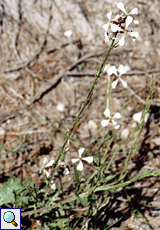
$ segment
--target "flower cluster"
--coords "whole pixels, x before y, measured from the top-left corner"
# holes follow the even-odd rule
[[[133,32],[132,30],[128,29],[129,25],[133,22],[136,24],[139,24],[139,21],[133,19],[133,15],[138,14],[138,8],[135,8],[130,12],[128,14],[124,7],[124,5],[122,2],[118,2],[120,3],[117,3],[117,7],[122,11],[122,14],[121,15],[117,15],[114,19],[111,19],[112,15],[112,12],[107,13],[107,15],[109,22],[103,26],[103,27],[105,31],[105,42],[109,42],[111,40],[115,40],[117,39],[117,35],[122,35],[120,39],[118,40],[117,44],[120,46],[124,46],[125,42],[125,38],[127,34],[131,36],[133,38],[133,42],[139,36],[138,32]]]
[[[82,171],[84,167],[83,168],[83,163],[85,162],[89,163],[93,163],[93,158],[92,156],[86,157],[82,157],[83,152],[84,154],[85,148],[80,148],[78,151],[78,153],[79,157],[77,158],[71,159],[71,160],[73,164],[78,163],[77,168],[77,170]],[[49,163],[46,157],[43,160],[43,164],[39,172],[42,174],[43,173],[45,174],[47,178],[50,178],[52,173],[52,169],[53,165],[55,162],[54,160],[50,160]],[[64,162],[60,162],[59,165],[59,167],[63,167],[63,174],[68,175],[69,173],[69,171],[67,167],[66,168]],[[52,179],[51,181],[51,187],[54,191],[56,188],[56,186]]]
[[[130,70],[130,67],[127,65],[119,65],[119,68],[117,68],[113,65],[107,64],[104,69],[104,71],[106,71],[108,75],[113,77],[114,79],[111,84],[112,89],[115,89],[119,81],[121,82],[124,88],[127,88],[127,82],[122,79],[121,76],[126,73],[126,72]],[[105,115],[107,119],[101,121],[101,125],[104,127],[108,126],[109,122],[113,122],[112,123],[115,129],[118,129],[120,127],[119,123],[114,119],[119,119],[121,118],[121,114],[117,112],[117,113],[113,114],[115,115],[113,116],[110,115],[110,111],[108,108],[104,111],[104,115]]]
[[[113,47],[117,47],[117,45],[122,46],[125,44],[125,38],[127,34],[131,36],[134,40],[139,36],[138,32],[133,32],[133,31],[129,29],[129,26],[132,22],[139,25],[139,21],[133,19],[133,15],[139,14],[138,13],[138,8],[134,8],[133,10],[128,13],[124,7],[124,3],[120,2],[116,4],[118,5],[117,6],[122,12],[121,14],[112,19],[112,12],[107,13],[107,17],[109,21],[108,23],[103,26],[103,27],[105,31],[105,41],[108,42],[111,40],[115,42]],[[111,81],[111,86],[108,90],[110,94],[112,89],[110,88],[115,89],[119,82],[121,82],[122,86],[127,89],[127,82],[122,79],[121,76],[131,69],[128,65],[121,65],[117,68],[113,65],[109,64],[105,66],[104,71],[106,71],[109,76],[112,76]],[[109,122],[111,122],[112,123],[114,128],[117,129],[121,126],[120,125],[116,120],[121,118],[121,114],[117,111],[112,117],[109,108],[108,102],[107,107],[107,108],[104,112],[105,117],[107,118],[101,121],[101,125],[104,127],[108,126]],[[80,148],[78,151],[78,158],[70,159],[73,164],[77,164],[77,170],[82,171],[84,167],[82,163],[93,163],[93,158],[92,156],[86,157],[82,157],[82,153],[83,154],[85,150],[84,148]],[[48,162],[47,158],[45,156],[42,167],[39,172],[45,174],[47,178],[50,178],[52,173],[52,168],[54,163],[54,159]],[[66,167],[65,163],[61,162],[60,164],[59,162],[59,168],[62,169],[62,173],[67,175],[70,173],[68,167]],[[59,111],[63,111],[64,109],[64,105],[60,103],[56,106]],[[51,188],[56,190],[56,186],[53,180],[51,180]],[[69,140],[68,140],[66,149],[63,151],[67,152],[70,147],[70,143]],[[71,36],[72,31],[66,31],[65,36]],[[119,36],[121,36],[120,39],[119,38],[118,40]],[[108,96],[110,96],[109,93]]]
[[[130,24],[133,22],[135,24],[139,24],[139,21],[133,19],[133,15],[139,14],[138,13],[138,8],[135,8],[128,13],[124,7],[124,6],[123,2],[119,2],[118,4],[117,2],[117,6],[122,12],[119,16],[119,13],[113,20],[112,17],[112,12],[107,13],[107,16],[109,21],[107,24],[103,25],[103,27],[105,31],[105,42],[109,42],[110,40],[115,41],[115,42],[113,47],[117,47],[117,45],[122,46],[125,44],[125,38],[127,34],[131,36],[133,38],[133,42],[139,36],[138,32],[133,32],[132,30],[128,29]],[[117,68],[113,65],[107,64],[104,69],[111,78],[109,78],[109,80],[108,85],[110,82],[111,86],[107,92],[108,93],[107,97],[110,98],[111,96],[111,88],[114,90],[120,81],[122,85],[125,89],[128,86],[126,81],[121,78],[121,76],[131,69],[128,65],[121,65]],[[106,109],[104,112],[105,117],[106,115],[106,119],[101,121],[101,125],[104,127],[108,126],[108,125],[110,121],[113,125],[115,129],[118,129],[120,126],[118,122],[114,119],[119,119],[121,118],[121,114],[117,112],[112,116],[109,114],[111,113],[109,109],[110,105],[109,104],[110,100],[108,100]],[[118,37],[121,36],[120,38]]]

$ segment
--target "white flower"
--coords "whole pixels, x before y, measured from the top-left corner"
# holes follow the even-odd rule
[[[64,171],[64,174],[67,175],[69,174],[69,169],[66,167]]]
[[[117,2],[117,7],[121,10],[122,10],[124,14],[128,16],[129,15],[139,14],[138,13],[138,8],[137,7],[130,11],[130,13],[127,13],[124,7],[124,6],[123,2],[119,2],[118,4]]]
[[[56,185],[53,181],[52,179],[51,182],[51,189],[55,190],[56,189]]]
[[[50,160],[47,164],[48,159],[47,161],[47,157],[45,157],[43,161],[43,164],[41,170],[40,168],[40,173],[44,172],[46,175],[48,179],[51,175],[51,168],[55,161],[54,160]]]
[[[117,112],[118,113],[115,113],[113,117],[110,115],[110,111],[111,110],[107,109],[104,111],[104,115],[105,115],[107,119],[101,121],[101,125],[104,127],[108,126],[109,122],[113,122],[112,123],[115,129],[117,129],[121,126],[113,119],[120,119],[121,118],[121,114]]]
[[[107,32],[105,32],[105,42],[109,42],[111,37],[110,38],[110,34],[109,36]]]
[[[118,31],[122,31],[122,30],[116,23],[117,19],[118,21],[119,15],[117,15],[112,21],[111,18],[112,14],[111,10],[108,14],[107,12],[107,15],[109,22],[103,25],[103,27],[105,31],[105,42],[109,42],[111,40],[115,39],[115,33]]]
[[[138,32],[130,32],[128,31],[128,27],[133,20],[134,19],[130,16],[128,16],[126,20],[126,23],[125,28],[123,32],[123,34],[121,38],[122,39],[120,39],[118,44],[121,46],[124,46],[125,42],[125,38],[126,34],[129,34],[132,38],[134,42],[136,38],[140,36],[139,35]]]
[[[131,30],[127,30],[132,21],[133,22],[136,24],[140,24],[138,20],[133,20],[133,19],[132,15],[137,14],[138,14],[138,9],[137,7],[132,10],[128,13],[125,10],[123,2],[121,2],[117,4],[117,7],[124,12],[120,15],[117,15],[113,20],[111,19],[112,15],[112,11],[111,10],[108,14],[107,12],[107,17],[109,21],[109,22],[103,25],[103,27],[105,31],[105,42],[109,42],[111,40],[116,40],[119,33],[123,33],[123,35],[119,42],[117,43],[121,46],[123,46],[125,42],[125,37],[127,32],[133,39],[134,40],[139,36],[138,33],[139,32],[132,32]]]
[[[117,43],[121,46],[124,46],[125,42],[125,37],[127,33],[132,37],[133,41],[135,41],[138,36],[139,38],[139,36],[138,32],[130,32],[124,31],[124,33],[120,40],[119,39],[119,43]]]
[[[112,89],[115,89],[119,81],[121,82],[124,88],[127,88],[127,82],[122,79],[121,76],[121,75],[126,73],[126,72],[130,70],[130,67],[127,65],[124,66],[122,65],[121,64],[117,70],[118,74],[116,75],[117,79],[116,80],[112,82],[111,87],[112,85]]]
[[[120,46],[124,46],[125,42],[125,37],[127,33],[133,38],[133,40],[134,42],[136,38],[140,36],[139,35],[138,32],[134,32],[128,31],[128,28],[132,21],[136,24],[139,24],[139,21],[137,20],[133,20],[133,17],[130,15],[138,14],[138,9],[137,7],[132,10],[128,13],[126,11],[124,7],[124,6],[123,2],[119,2],[118,4],[117,2],[117,7],[121,10],[122,10],[125,16],[125,27],[123,31],[124,34],[123,35],[121,39],[119,40],[119,44]],[[123,15],[122,16],[123,18]]]
[[[107,32],[108,32],[109,26],[111,27],[111,31],[114,32],[116,32],[122,29],[118,26],[119,25],[114,24],[112,20],[111,20],[112,13],[111,10],[108,14],[107,12],[107,16],[109,21],[108,23],[103,25],[104,30]],[[115,20],[117,19],[117,17],[114,19],[113,20]]]
[[[118,69],[119,75],[120,77],[123,73],[124,74],[128,71],[130,70],[130,66],[129,65],[125,65],[124,67],[124,65],[120,65]]]
[[[117,76],[117,70],[115,66],[110,66],[112,65],[109,64],[105,65],[104,71],[107,71],[107,74],[110,76],[113,74]]]
[[[81,148],[78,150],[79,158],[73,159],[72,160],[71,159],[72,163],[76,164],[75,163],[79,161],[79,162],[77,166],[77,170],[82,171],[83,169],[83,161],[87,161],[88,163],[92,163],[93,161],[93,157],[92,156],[88,157],[83,157],[82,159],[82,155],[85,149],[83,148]]]
[[[137,40],[135,39],[139,37],[139,33],[137,32],[128,32],[128,34],[132,37],[133,41]]]
[[[121,76],[121,75],[125,73],[129,70],[130,70],[130,67],[127,65],[124,66],[122,65],[121,64],[117,70],[115,66],[111,66],[110,64],[107,64],[104,69],[104,71],[107,71],[107,73],[109,76],[114,75],[116,76],[116,79],[117,80],[113,81],[111,85],[113,89],[115,89],[119,81],[121,82],[124,88],[127,88],[127,82],[122,79]]]
[[[70,174],[69,173],[69,169],[66,167],[64,162],[60,162],[59,165],[59,166],[63,167],[64,171],[62,172],[66,175]]]

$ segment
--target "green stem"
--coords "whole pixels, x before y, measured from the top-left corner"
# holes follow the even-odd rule
[[[140,136],[145,123],[145,117],[147,113],[149,110],[151,103],[154,90],[154,89],[156,82],[153,78],[152,78],[150,82],[150,89],[148,97],[147,96],[145,107],[141,117],[140,127],[134,140],[132,145],[131,150],[127,158],[126,158],[124,166],[119,178],[118,181],[120,181],[124,179],[127,173],[126,170],[130,160],[131,160],[131,159],[136,153],[139,147],[138,143],[139,139]]]
[[[103,186],[101,186],[95,189],[95,192],[99,192],[112,190],[113,189],[122,188],[130,184],[145,178],[150,177],[155,177],[160,175],[160,169],[156,170],[148,170],[147,172],[143,172],[143,173],[135,177],[134,177],[127,181],[119,183],[121,182],[117,182]],[[61,207],[61,205],[68,204],[66,203],[72,202],[76,200],[77,200],[77,196],[74,195],[56,204],[50,206],[37,209],[36,210],[32,210],[24,212],[21,213],[22,216],[29,215],[37,213],[45,212],[44,211],[56,208]],[[80,199],[81,198],[88,197],[88,194],[90,194],[90,191],[89,191],[79,194]]]
[[[91,100],[91,96],[92,98],[93,91],[98,82],[101,72],[102,73],[105,66],[105,64],[111,51],[114,47],[114,40],[112,40],[112,42],[108,51],[99,69],[98,69],[94,79],[91,85],[90,90],[85,100],[79,110],[74,122],[72,126],[66,135],[63,145],[59,153],[54,165],[54,170],[57,165],[59,161],[60,160],[62,159],[65,152],[65,147],[68,141],[71,137],[72,133],[74,130],[76,126],[80,120],[82,114],[86,107],[89,103]]]
[[[107,88],[107,104],[106,108],[109,109],[110,109],[110,105],[111,93],[111,76],[108,75],[108,79]]]

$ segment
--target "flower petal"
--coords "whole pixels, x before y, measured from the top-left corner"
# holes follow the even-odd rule
[[[107,17],[109,21],[111,20],[112,12],[111,10],[108,14],[107,12]]]
[[[78,150],[79,156],[80,157],[81,157],[85,149],[86,148],[81,148]]]
[[[120,113],[118,112],[116,112],[113,117],[114,118],[120,119],[122,117]]]
[[[127,88],[128,85],[127,82],[120,78],[119,80],[120,80],[124,88]]]
[[[116,16],[112,21],[117,21],[120,17],[120,15],[118,13]]]
[[[112,85],[112,89],[115,89],[118,83],[119,79],[116,79],[116,80],[112,82],[111,87]]]
[[[104,111],[104,115],[107,117],[112,117],[110,115],[110,111],[111,110],[107,109]]]
[[[125,34],[124,34],[119,41],[119,45],[122,46],[124,46],[125,42]]]
[[[112,123],[114,127],[114,129],[118,129],[120,126],[116,121],[112,120]]]
[[[43,169],[43,171],[46,175],[47,178],[51,177],[50,176],[50,174],[47,170]]]
[[[121,75],[123,74],[127,71],[125,71],[125,66],[123,65],[119,65],[118,71],[120,76]]]
[[[93,161],[93,157],[91,155],[90,157],[85,157],[81,159],[88,162],[88,163],[92,163]]]
[[[123,67],[125,68],[125,72],[129,71],[131,69],[129,65],[127,64]]]
[[[104,68],[104,72],[108,70],[111,66],[110,64],[106,64]]]
[[[48,164],[45,165],[45,167],[51,167],[54,163],[55,161],[54,160],[50,160]]]
[[[77,170],[82,171],[83,169],[83,162],[81,160],[80,162],[77,166]]]
[[[110,40],[110,36],[108,36],[108,35],[105,31],[105,42],[109,42]]]
[[[112,24],[111,25],[111,31],[113,32],[122,31],[122,30],[118,25]]]
[[[47,157],[46,156],[43,160],[43,166],[45,166],[46,165],[48,160],[47,161]]]
[[[128,16],[126,20],[126,24],[125,29],[127,29],[130,24],[133,20],[133,17],[129,16]]]
[[[104,127],[108,126],[108,124],[110,120],[109,119],[107,120],[103,120],[101,121],[101,125]]]
[[[56,189],[56,185],[53,181],[52,179],[51,184],[51,189],[55,190]]]
[[[137,7],[135,8],[129,13],[130,15],[137,14],[138,14],[138,8]]]
[[[126,10],[125,10],[123,2],[119,2],[118,4],[117,2],[117,7],[121,10],[126,14]]]
[[[64,171],[64,174],[67,175],[69,174],[69,171],[67,167],[66,167]]]
[[[124,67],[124,65],[120,65],[118,69],[119,75],[120,76],[130,70],[130,69],[129,65],[125,65]]]
[[[139,33],[137,32],[128,32],[129,35],[135,38],[139,37]]]
[[[108,31],[109,23],[103,25],[103,29],[106,31]]]
[[[77,159],[71,159],[72,163],[75,163],[79,161],[79,158],[75,158]]]
[[[112,76],[110,75],[115,74],[117,77],[117,70],[115,66],[111,66],[107,71],[108,75]]]

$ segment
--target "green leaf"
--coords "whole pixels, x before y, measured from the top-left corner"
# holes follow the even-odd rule
[[[105,141],[106,141],[110,140],[113,136],[114,135],[109,135],[105,137]]]
[[[99,150],[98,155],[98,164],[100,167],[101,157],[101,152]]]
[[[78,186],[79,182],[79,175],[75,165],[74,166],[74,170],[75,182],[76,188]]]
[[[15,194],[18,194],[24,186],[21,185],[21,180],[18,178],[11,178],[9,181],[9,182],[4,183],[2,189],[0,191],[0,205],[6,204],[9,203],[14,203],[15,201]]]
[[[17,196],[16,199],[16,201],[23,202],[23,203],[27,203],[29,199],[29,196],[24,197],[20,196]]]
[[[81,201],[81,203],[85,208],[88,204],[88,197],[84,197],[80,199]]]
[[[15,201],[15,197],[13,193],[8,191],[6,190],[8,189],[4,189],[0,191],[0,205],[6,204],[9,203],[14,203]]]
[[[110,175],[106,177],[106,181],[109,181],[115,178],[116,176],[116,174],[112,175]]]
[[[50,228],[51,226],[53,230],[53,228],[58,229],[56,228],[64,229],[69,221],[69,219],[67,218],[59,218],[61,219],[56,219],[54,222],[49,224]]]

